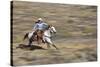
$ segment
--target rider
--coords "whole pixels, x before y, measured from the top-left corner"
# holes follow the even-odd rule
[[[34,37],[37,33],[37,31],[41,31],[41,33],[42,35],[47,28],[48,26],[48,24],[44,22],[42,18],[40,18],[36,21],[38,22],[35,22],[35,24],[33,28],[33,31],[35,31],[34,33]]]
[[[46,29],[48,26],[48,24],[44,22],[42,18],[39,18],[37,22],[35,22],[35,24],[33,28],[33,30],[37,31],[35,30],[41,30],[42,31],[46,30]]]

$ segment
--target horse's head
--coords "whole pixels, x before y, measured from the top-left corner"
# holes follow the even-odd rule
[[[54,26],[50,25],[49,24],[49,29],[51,32],[52,33],[56,33],[57,32]]]

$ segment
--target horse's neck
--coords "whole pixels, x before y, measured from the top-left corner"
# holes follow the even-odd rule
[[[51,36],[50,30],[45,30],[44,32],[44,36]]]

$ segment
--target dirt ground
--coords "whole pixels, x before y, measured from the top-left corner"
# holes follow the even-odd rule
[[[81,62],[85,62],[96,61],[97,59],[96,43],[96,39],[81,39],[83,40],[78,40],[72,41],[72,40],[65,42],[65,39],[64,41],[62,40],[56,42],[58,43],[55,43],[56,45],[59,49],[60,50],[56,50],[54,47],[50,46],[52,47],[48,49],[46,45],[47,44],[42,44],[38,46],[37,45],[36,43],[34,46],[33,46],[29,48],[28,47],[16,48],[19,44],[18,43],[14,44],[13,53],[13,59],[14,65],[32,65],[47,64],[51,64],[66,63],[72,63]],[[24,45],[26,45],[25,43]]]
[[[12,21],[13,25],[12,26],[13,28],[12,33],[13,31],[13,35],[12,52],[13,50],[12,55],[13,64],[14,66],[27,65],[31,65],[48,64],[69,63],[84,62],[97,61],[97,8],[96,6],[78,5],[60,4],[42,3],[23,2],[18,1],[14,1],[13,4],[13,15]],[[34,22],[40,17],[42,17],[46,23],[51,24],[56,28],[57,32],[55,36],[53,36],[53,41],[55,44],[59,49],[60,50],[56,50],[54,47],[50,46],[52,47],[48,49],[46,45],[46,44],[37,45],[37,44],[38,43],[34,42],[31,47],[26,47],[26,46],[28,42],[26,39],[24,42],[22,40],[25,34],[26,33],[32,31],[32,26],[33,28]],[[21,43],[22,47],[18,48],[17,48]]]

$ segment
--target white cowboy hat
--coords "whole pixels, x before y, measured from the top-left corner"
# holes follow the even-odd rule
[[[41,18],[39,18],[37,19],[43,21],[43,19]]]

